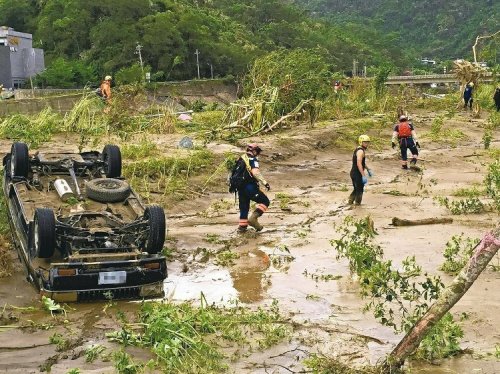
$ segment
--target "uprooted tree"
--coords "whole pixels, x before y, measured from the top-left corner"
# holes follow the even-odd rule
[[[244,80],[244,98],[232,103],[227,109],[221,125],[217,130],[223,137],[239,133],[243,136],[247,136],[270,131],[292,121],[309,121],[311,127],[320,113],[322,100],[332,93],[331,81],[332,73],[320,50],[296,49],[294,50],[279,50],[257,59]]]

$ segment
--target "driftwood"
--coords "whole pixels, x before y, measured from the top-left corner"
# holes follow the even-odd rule
[[[420,225],[437,224],[452,223],[454,219],[450,218],[429,218],[417,220],[412,220],[402,219],[395,217],[392,220],[392,225],[397,226],[413,226]]]
[[[494,231],[486,234],[476,249],[469,261],[449,286],[445,288],[438,299],[428,310],[415,324],[412,329],[408,332],[387,358],[384,365],[387,370],[391,372],[404,364],[405,359],[417,349],[420,343],[432,328],[463,296],[496,254],[500,248],[500,227],[497,227]]]

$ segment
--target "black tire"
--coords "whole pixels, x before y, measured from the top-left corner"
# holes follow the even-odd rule
[[[51,209],[45,208],[36,208],[34,218],[34,224],[33,228],[34,234],[33,241],[34,251],[37,257],[42,258],[49,258],[53,256],[56,244],[55,235],[55,218],[54,213]]]
[[[162,251],[165,240],[166,234],[166,222],[165,215],[164,211],[162,207],[158,205],[151,205],[146,207],[144,215],[144,218],[148,220],[148,224],[149,228],[148,236],[143,248],[150,254],[155,254]]]
[[[28,147],[26,143],[20,142],[13,142],[11,149],[10,170],[11,178],[18,177],[23,177],[27,179],[30,167]]]
[[[121,152],[119,147],[115,145],[106,145],[103,150],[102,155],[103,160],[105,164],[104,169],[105,173],[108,178],[117,178],[121,176],[122,163]]]
[[[126,181],[112,178],[97,178],[86,182],[85,186],[86,190],[86,196],[91,199],[99,202],[106,203],[116,202],[123,201],[130,195],[130,186]]]

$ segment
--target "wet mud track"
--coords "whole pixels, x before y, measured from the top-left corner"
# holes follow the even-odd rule
[[[483,181],[489,156],[481,150],[482,122],[472,123],[458,115],[455,120],[470,137],[455,148],[421,140],[421,172],[400,170],[396,151],[368,149],[366,162],[375,173],[366,188],[362,205],[354,208],[345,204],[352,185],[349,176],[351,151],[343,151],[332,146],[316,147],[320,140],[327,143],[335,128],[321,128],[290,134],[301,143],[292,152],[271,136],[260,141],[266,154],[261,160],[262,171],[272,185],[270,210],[259,220],[265,227],[262,232],[236,233],[238,210],[232,195],[214,192],[194,200],[184,201],[167,208],[169,231],[168,246],[173,249],[173,259],[169,264],[169,276],[165,282],[166,299],[177,301],[192,300],[196,305],[202,292],[209,303],[228,305],[237,301],[250,307],[267,306],[277,299],[281,313],[290,317],[296,327],[291,339],[263,352],[254,352],[230,365],[235,373],[280,373],[299,372],[304,369],[300,361],[311,353],[320,353],[354,363],[375,363],[386,355],[401,338],[375,320],[371,314],[362,312],[365,301],[361,299],[357,283],[350,274],[346,260],[336,260],[336,253],[330,242],[336,235],[335,229],[346,216],[364,217],[370,215],[378,232],[376,240],[383,248],[385,257],[398,264],[409,255],[414,255],[424,271],[440,275],[446,285],[452,278],[438,270],[444,259],[442,255],[446,243],[455,234],[478,238],[500,221],[495,213],[453,216],[432,198],[437,195],[450,195],[459,188],[470,187]],[[46,343],[55,330],[27,331],[13,328],[0,330],[0,372],[38,372],[41,365],[53,358],[52,373],[65,373],[70,368],[79,367],[86,373],[114,372],[112,364],[103,362],[85,363],[81,353],[85,347],[97,342],[112,347],[106,340],[105,332],[118,328],[119,324],[111,310],[118,309],[133,314],[138,304],[119,302],[108,310],[103,303],[71,305],[76,309],[67,314],[68,323],[56,328],[74,331],[75,347],[62,353]],[[500,373],[500,363],[492,355],[500,341],[500,300],[496,296],[500,283],[500,273],[488,268],[478,279],[465,296],[452,310],[455,316],[467,315],[462,324],[465,334],[460,346],[472,352],[439,362],[439,366],[423,363],[412,363],[412,373]],[[0,285],[0,294],[6,305],[26,306],[36,304],[36,294],[18,272]],[[412,219],[435,217],[452,217],[452,224],[403,227],[395,227],[390,224],[393,217]],[[27,313],[37,324],[50,323],[51,316]],[[134,349],[133,354],[148,360],[148,352]],[[430,121],[416,128],[422,134],[430,125]],[[226,250],[238,256],[225,257],[221,255]],[[497,133],[491,147],[499,147]],[[399,197],[390,192],[398,191]]]

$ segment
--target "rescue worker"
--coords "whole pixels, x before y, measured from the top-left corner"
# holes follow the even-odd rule
[[[365,135],[359,135],[358,142],[359,146],[354,150],[352,160],[352,167],[350,172],[350,176],[352,181],[353,186],[353,190],[348,199],[349,204],[353,204],[360,205],[361,203],[364,190],[364,185],[368,182],[367,175],[372,176],[370,169],[366,167],[365,152],[368,147],[370,140],[369,136]]]
[[[109,100],[111,97],[111,83],[112,77],[109,75],[107,75],[101,83],[100,86],[102,98],[105,100]]]
[[[242,188],[238,190],[240,217],[238,231],[244,233],[249,225],[257,231],[261,231],[264,227],[258,222],[258,218],[266,212],[270,204],[270,200],[265,193],[261,191],[260,186],[265,187],[269,192],[270,188],[269,184],[260,173],[258,156],[262,150],[256,143],[247,144],[246,153],[241,156],[241,158],[245,163],[251,177],[247,183]],[[249,218],[248,217],[251,201],[257,202],[257,204],[255,209]]]
[[[469,82],[466,86],[463,94],[464,104],[464,109],[466,109],[468,105],[472,111],[473,97],[473,90],[474,84],[473,82]]]
[[[500,86],[498,86],[495,91],[493,98],[493,100],[494,100],[497,112],[500,111]]]
[[[339,94],[342,89],[342,84],[341,82],[337,80],[334,85],[334,90],[335,94]]]
[[[409,149],[412,154],[412,160],[409,162],[412,166],[416,164],[418,157],[418,149],[416,149],[420,147],[413,124],[408,121],[408,117],[405,115],[401,115],[399,118],[399,124],[395,125],[392,137],[392,148],[394,149],[396,145],[396,142],[398,142],[401,152],[401,157],[402,169],[408,169],[407,160],[407,150]]]

